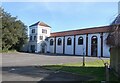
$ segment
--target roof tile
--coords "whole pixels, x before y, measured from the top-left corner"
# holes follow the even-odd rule
[[[51,36],[49,37],[53,37],[64,36],[76,35],[85,34],[90,34],[91,32],[91,34],[95,33],[104,32],[108,32],[110,27],[111,26],[103,26],[101,27],[97,27],[84,29],[73,30],[60,32],[51,33]]]

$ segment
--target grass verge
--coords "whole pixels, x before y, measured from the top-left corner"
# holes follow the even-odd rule
[[[16,53],[18,51],[14,50],[0,50],[0,53]]]
[[[64,71],[78,74],[86,76],[91,76],[95,78],[90,80],[93,81],[105,81],[106,76],[105,75],[105,69],[104,64],[101,60],[97,60],[95,61],[87,62],[85,63],[85,67],[82,66],[82,63],[72,63],[66,64],[54,65],[50,65],[42,66],[45,68],[58,71]],[[118,81],[117,77],[114,75],[112,71],[110,71],[109,76],[110,81]],[[109,62],[107,63],[111,62],[109,60],[105,60],[104,62]]]

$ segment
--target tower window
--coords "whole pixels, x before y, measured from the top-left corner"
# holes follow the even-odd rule
[[[30,36],[30,41],[32,41],[32,36]]]
[[[39,39],[42,40],[43,40],[43,36],[39,36]]]
[[[34,36],[34,41],[37,40],[36,36]]]
[[[47,34],[47,30],[46,29],[42,29],[42,33],[43,33]]]
[[[32,33],[35,33],[35,29],[32,29]]]

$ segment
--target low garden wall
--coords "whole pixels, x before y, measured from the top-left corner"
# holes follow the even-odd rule
[[[110,53],[110,65],[113,70],[115,70],[115,71],[120,78],[120,48],[111,48]]]

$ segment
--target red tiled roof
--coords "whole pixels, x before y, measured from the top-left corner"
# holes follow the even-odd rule
[[[84,29],[73,30],[60,32],[51,33],[51,36],[49,37],[53,37],[64,36],[76,35],[83,34],[88,34],[92,33],[90,34],[95,33],[104,32],[108,32],[110,27],[111,26],[104,26],[100,27],[97,27]]]

